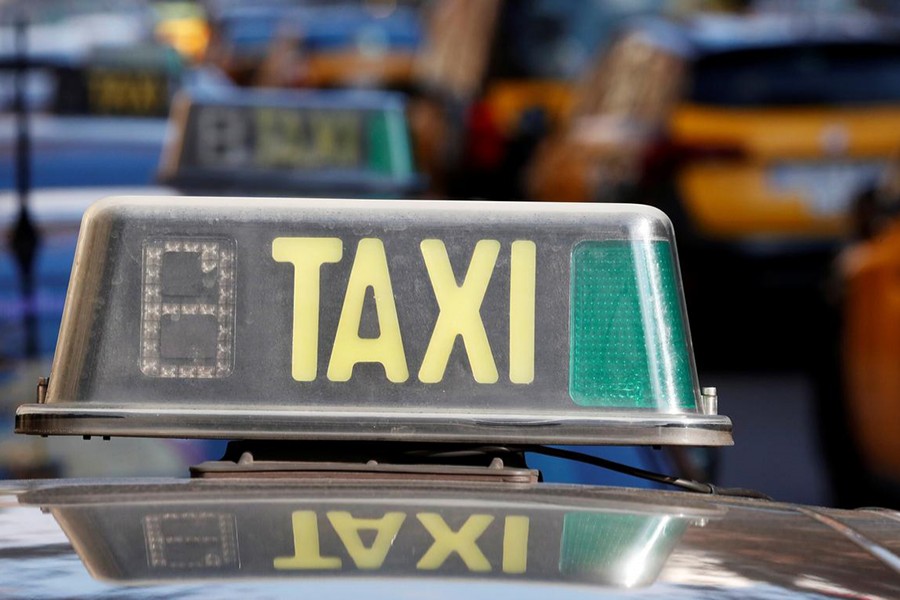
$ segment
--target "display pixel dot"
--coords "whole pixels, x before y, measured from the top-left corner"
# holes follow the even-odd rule
[[[228,376],[233,369],[234,293],[234,244],[232,240],[165,239],[150,239],[144,244],[143,259],[141,349],[140,369],[143,374],[152,377],[185,378],[220,378]]]

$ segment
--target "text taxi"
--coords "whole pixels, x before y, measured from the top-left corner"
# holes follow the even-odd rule
[[[233,439],[221,460],[195,465],[188,480],[9,481],[0,497],[0,589],[8,595],[45,598],[96,595],[159,596],[294,597],[300,594],[381,597],[411,596],[582,595],[791,597],[812,594],[894,598],[900,590],[900,560],[892,551],[900,534],[895,513],[873,510],[849,512],[778,504],[748,490],[734,490],[636,469],[545,444],[730,445],[731,421],[718,413],[715,395],[698,387],[670,222],[661,212],[644,207],[382,201],[122,197],[99,202],[85,214],[51,378],[39,382],[37,402],[19,406],[15,426],[20,433],[44,435],[196,437]],[[581,460],[680,487],[687,493],[548,484],[526,464],[525,451]]]
[[[371,91],[321,90],[310,92],[280,90],[194,90],[180,95],[174,103],[169,120],[173,134],[161,155],[159,180],[187,194],[264,195],[289,196],[299,195],[372,197],[408,197],[421,190],[423,182],[415,167],[409,136],[405,99],[401,94]]]
[[[383,239],[363,238],[358,243],[346,286],[327,371],[327,380],[348,381],[355,365],[361,363],[380,363],[388,380],[397,383],[407,381],[410,376]],[[489,384],[498,382],[498,371],[480,312],[501,248],[499,240],[477,240],[462,283],[458,286],[444,241],[439,239],[425,239],[420,242],[422,257],[439,311],[418,372],[419,382],[437,383],[442,380],[457,336],[463,341],[474,381]],[[340,238],[278,237],[272,243],[273,259],[294,265],[294,283],[292,354],[292,377],[299,381],[312,381],[316,379],[321,269],[327,263],[339,263],[342,257],[343,243]],[[491,313],[508,313],[509,351],[509,382],[531,384],[534,374],[535,243],[529,240],[518,240],[510,243],[509,270],[510,295],[507,303]],[[367,290],[374,300],[378,338],[362,338],[359,334]]]

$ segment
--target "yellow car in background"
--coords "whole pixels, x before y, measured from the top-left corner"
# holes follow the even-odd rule
[[[658,0],[644,0],[629,3],[534,0],[510,2],[498,0],[436,0],[427,14],[425,43],[416,65],[416,80],[422,97],[413,105],[412,118],[421,163],[427,166],[435,190],[457,197],[483,197],[493,199],[523,198],[521,173],[538,141],[564,120],[571,108],[574,84],[620,22],[635,15],[659,12],[663,4]]]
[[[748,354],[765,360],[784,349],[788,364],[803,365],[805,348],[818,339],[813,316],[829,259],[849,227],[848,216],[853,199],[874,185],[900,143],[900,48],[895,34],[880,23],[860,17],[836,21],[806,16],[701,16],[678,24],[654,19],[627,29],[583,83],[570,122],[540,148],[527,174],[531,199],[572,201],[633,200],[655,204],[673,217],[682,253],[698,255],[685,263],[699,267],[685,274],[692,307],[698,307],[698,337],[719,337],[703,345],[715,361],[734,331],[705,331],[704,314],[730,313],[740,336],[758,340]]]

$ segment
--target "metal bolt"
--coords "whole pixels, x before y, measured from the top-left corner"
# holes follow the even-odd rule
[[[38,404],[43,404],[46,400],[47,389],[49,384],[49,377],[40,377],[38,381],[36,392],[36,400]]]
[[[717,397],[717,391],[716,387],[703,387],[701,390],[701,406],[700,406],[702,414],[709,415],[714,415],[718,414]]]

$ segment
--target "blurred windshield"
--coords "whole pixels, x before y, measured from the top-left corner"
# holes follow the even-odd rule
[[[662,4],[659,0],[637,0],[633,2],[610,0],[522,0],[505,5],[499,35],[495,42],[495,55],[491,73],[498,77],[572,79],[581,74],[593,59],[597,51],[626,18],[659,11]]]
[[[884,44],[831,44],[788,47],[774,47],[726,52],[703,57],[696,64],[688,97],[697,104],[732,106],[874,104],[900,101],[900,46]]]

